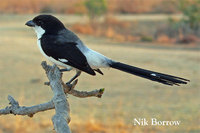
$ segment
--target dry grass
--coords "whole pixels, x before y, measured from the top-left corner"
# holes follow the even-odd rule
[[[141,67],[188,78],[192,81],[187,85],[179,87],[169,87],[127,74],[120,71],[103,69],[104,76],[98,75],[94,77],[83,74],[79,79],[79,83],[76,89],[85,90],[90,90],[103,87],[107,89],[102,99],[92,98],[81,99],[69,96],[72,120],[70,125],[74,133],[84,132],[91,133],[118,133],[163,132],[175,132],[179,133],[186,132],[200,132],[199,121],[200,114],[199,111],[200,83],[199,85],[200,65],[199,63],[200,59],[199,51],[196,47],[194,50],[180,46],[173,47],[173,46],[160,47],[151,45],[146,45],[118,44],[105,39],[86,36],[80,36],[87,45],[93,49],[99,51],[107,56],[119,61],[124,62]],[[14,17],[4,16],[0,21],[0,89],[1,91],[0,96],[1,108],[8,104],[6,98],[8,94],[13,96],[20,101],[21,105],[32,105],[47,101],[52,97],[52,93],[48,87],[42,85],[47,80],[44,73],[40,65],[41,61],[45,60],[40,54],[36,44],[36,38],[33,31],[23,24],[33,16],[22,16]],[[31,118],[18,116],[0,116],[0,132],[7,133],[20,133],[43,132],[52,132],[51,116],[55,113],[52,111],[40,113]],[[177,127],[154,127],[150,126],[146,127],[132,126],[132,119],[140,117],[151,118],[155,117],[161,120],[181,120],[182,124]],[[75,73],[73,72],[63,74],[66,81]],[[68,19],[62,16],[62,20],[66,22]]]

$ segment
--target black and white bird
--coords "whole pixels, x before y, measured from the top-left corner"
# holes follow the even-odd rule
[[[70,83],[80,75],[82,71],[94,76],[97,72],[103,75],[103,74],[100,68],[113,68],[141,77],[167,85],[172,85],[187,84],[188,80],[183,78],[170,75],[143,69],[122,63],[113,60],[87,47],[73,32],[66,28],[62,22],[55,17],[51,15],[38,15],[34,19],[27,22],[26,25],[33,28],[37,35],[37,43],[41,53],[49,60],[54,63],[65,68],[63,71],[69,71],[75,69],[77,73],[68,83]]]

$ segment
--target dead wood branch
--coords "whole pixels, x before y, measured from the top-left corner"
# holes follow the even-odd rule
[[[74,96],[82,98],[94,96],[95,97],[101,98],[102,94],[104,93],[104,89],[94,90],[89,92],[85,91],[79,91],[74,89],[78,81],[79,80],[75,80],[72,84],[65,84],[62,80],[62,74],[59,69],[56,65],[50,66],[45,63],[47,62],[42,62],[42,66],[45,71],[47,76],[49,80],[49,82],[45,82],[45,85],[49,85],[51,88],[54,94],[53,99],[48,102],[28,107],[24,106],[20,106],[18,102],[11,96],[9,94],[8,98],[10,106],[5,107],[4,109],[0,109],[0,115],[12,114],[17,115],[28,115],[29,117],[33,117],[33,115],[39,112],[48,110],[53,109],[55,108],[56,112],[56,113],[52,118],[52,122],[53,120],[54,127],[57,133],[69,133],[71,132],[69,128],[68,124],[70,121],[69,111],[70,112],[69,104],[66,97],[67,94],[70,94]]]

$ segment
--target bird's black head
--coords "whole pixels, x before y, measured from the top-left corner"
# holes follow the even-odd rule
[[[45,29],[45,33],[54,34],[58,33],[61,30],[65,29],[65,28],[62,22],[55,17],[51,15],[38,15],[40,16],[36,16],[33,20],[28,21],[26,24],[27,26],[35,28],[36,27],[41,27],[44,31]]]

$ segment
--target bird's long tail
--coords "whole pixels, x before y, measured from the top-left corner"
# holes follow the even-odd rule
[[[161,83],[167,85],[171,85],[171,86],[175,85],[184,84],[188,84],[186,83],[190,81],[188,80],[183,78],[170,75],[161,73],[148,70],[143,69],[136,67],[125,64],[118,62],[112,62],[110,65],[110,67],[123,71],[128,73],[142,77],[147,79]]]

